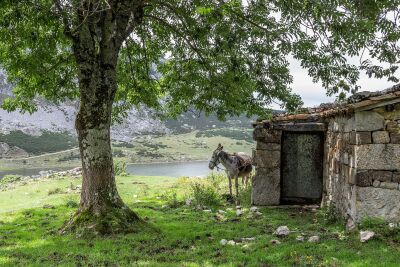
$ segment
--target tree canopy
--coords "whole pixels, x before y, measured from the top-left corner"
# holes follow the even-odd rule
[[[276,1],[254,0],[250,1],[220,0],[165,1],[145,0],[142,20],[123,41],[118,64],[118,90],[114,107],[116,111],[122,111],[131,105],[143,104],[157,108],[162,103],[164,110],[177,114],[190,108],[216,113],[222,117],[226,114],[265,114],[272,101],[279,102],[289,110],[295,110],[301,103],[300,97],[291,93],[290,87],[291,79],[288,56],[296,58],[315,81],[321,81],[329,95],[358,89],[357,82],[361,70],[377,78],[384,77],[391,81],[398,82],[395,73],[399,59],[399,1],[393,0],[377,1],[370,0],[358,1],[343,0],[335,1],[310,1],[304,0]],[[79,97],[76,63],[72,53],[71,37],[78,29],[76,8],[85,8],[84,1],[42,0],[5,0],[0,7],[0,66],[6,70],[9,82],[13,84],[15,98],[6,101],[3,106],[10,110],[19,109],[33,111],[32,100],[39,95],[56,102]],[[86,14],[94,23],[113,2],[125,1],[87,1],[94,7]],[[347,62],[349,57],[360,57],[360,65],[354,65]],[[118,9],[130,8],[121,4]]]

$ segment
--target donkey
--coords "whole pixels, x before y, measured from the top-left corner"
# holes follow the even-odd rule
[[[246,186],[246,187],[252,171],[252,158],[244,153],[240,152],[232,154],[226,153],[228,152],[223,151],[223,147],[220,143],[213,153],[211,159],[209,163],[209,169],[213,170],[220,163],[224,166],[228,178],[229,186],[230,196],[233,196],[232,191],[232,184],[231,179],[235,179],[236,198],[238,203],[239,192],[239,188],[238,177],[242,177],[242,185]]]

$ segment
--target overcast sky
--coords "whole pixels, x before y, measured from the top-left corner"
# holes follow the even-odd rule
[[[290,59],[291,68],[291,72],[293,76],[294,80],[292,85],[293,91],[301,96],[304,102],[304,107],[312,107],[317,106],[321,103],[332,102],[336,99],[334,96],[330,97],[326,96],[326,92],[323,88],[321,84],[317,84],[313,83],[311,78],[308,75],[307,70],[302,69],[299,62],[294,59]],[[381,79],[368,78],[368,76],[362,73],[360,76],[359,84],[362,88],[358,91],[376,91],[383,90],[390,87],[394,85],[395,83],[388,82],[385,78]],[[273,108],[279,108],[279,105],[274,105]]]

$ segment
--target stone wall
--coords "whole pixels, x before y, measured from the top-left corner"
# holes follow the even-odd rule
[[[400,104],[398,104],[354,112],[354,115],[338,116],[325,120],[327,127],[324,152],[323,196],[322,205],[335,205],[344,217],[356,221],[366,217],[379,217],[392,221],[400,221]],[[282,122],[278,131],[271,122],[268,127],[262,124],[257,125],[254,130],[254,138],[257,142],[257,146],[254,152],[254,160],[256,167],[256,173],[253,179],[252,203],[256,205],[279,205],[280,199]]]
[[[334,204],[344,216],[357,222],[365,217],[380,217],[392,221],[400,221],[400,178],[400,144],[399,140],[400,128],[400,104],[364,111],[360,111],[349,117],[337,117],[330,119],[327,134],[327,139],[325,144],[326,156],[326,162],[324,176],[324,199],[323,204]]]
[[[281,143],[282,131],[278,130],[265,129],[262,125],[259,125],[254,129],[253,136],[257,142],[256,149],[253,156],[256,169],[256,173],[252,181],[252,203],[255,205],[279,205],[280,201],[280,187]]]

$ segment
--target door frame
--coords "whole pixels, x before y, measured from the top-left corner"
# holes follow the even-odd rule
[[[281,147],[280,160],[281,164],[280,169],[280,197],[279,201],[280,205],[291,204],[303,205],[310,204],[321,204],[325,190],[325,177],[326,155],[326,150],[325,146],[326,142],[326,131],[316,130],[315,131],[311,130],[305,131],[287,130],[283,130],[282,135],[280,147]],[[321,195],[319,199],[296,198],[297,201],[284,200],[282,199],[283,183],[284,176],[283,173],[283,154],[284,156],[283,149],[284,137],[285,133],[299,134],[305,134],[318,135],[322,137],[322,144],[321,146],[323,158],[322,161],[322,167],[320,171],[321,181]]]

